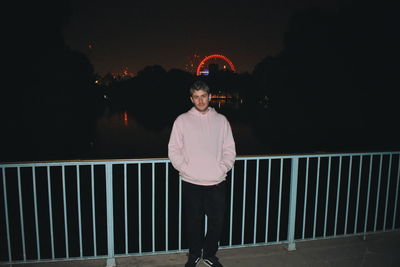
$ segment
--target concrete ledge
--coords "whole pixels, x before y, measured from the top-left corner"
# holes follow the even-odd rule
[[[363,266],[394,267],[400,266],[400,230],[395,232],[375,234],[368,235],[364,241],[362,236],[300,242],[296,242],[296,251],[287,251],[287,244],[267,246],[227,249],[219,250],[218,255],[222,264],[227,267],[292,266],[337,266],[344,267]],[[117,267],[145,267],[156,266],[171,267],[184,266],[186,259],[186,253],[178,253],[174,254],[156,255],[130,257],[120,257],[116,259]],[[19,264],[12,266],[39,267],[102,267],[106,266],[106,259],[99,260],[77,261],[27,264]],[[207,266],[203,263],[199,263],[198,267]]]

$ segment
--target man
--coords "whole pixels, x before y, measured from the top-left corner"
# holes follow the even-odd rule
[[[210,266],[222,266],[217,257],[218,244],[222,231],[225,213],[225,205],[226,185],[225,178],[227,173],[233,166],[236,156],[235,145],[230,125],[225,116],[218,113],[209,105],[211,97],[208,85],[201,81],[197,81],[190,87],[190,99],[194,106],[187,112],[182,114],[175,120],[168,145],[168,154],[174,168],[179,171],[182,182],[185,227],[189,251],[186,267],[196,266],[202,256],[204,263]],[[202,224],[205,215],[207,215],[207,233],[204,238]]]

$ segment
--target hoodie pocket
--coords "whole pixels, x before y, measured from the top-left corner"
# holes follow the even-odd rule
[[[200,179],[206,181],[211,181],[224,175],[224,172],[219,163],[214,157],[210,156],[198,157],[200,156],[194,157],[194,158],[190,160],[188,165],[186,169],[186,173],[191,177],[198,179]]]

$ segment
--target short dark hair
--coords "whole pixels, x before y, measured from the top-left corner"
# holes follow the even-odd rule
[[[202,90],[208,93],[208,94],[210,93],[210,89],[208,85],[204,81],[200,80],[197,80],[191,85],[190,90],[190,96],[192,96],[194,92],[195,91]]]

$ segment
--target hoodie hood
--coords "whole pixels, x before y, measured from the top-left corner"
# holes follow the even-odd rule
[[[207,108],[208,111],[204,113],[203,113],[199,111],[194,107],[193,107],[187,112],[190,114],[198,116],[205,116],[216,115],[217,113],[214,108],[210,107]]]

